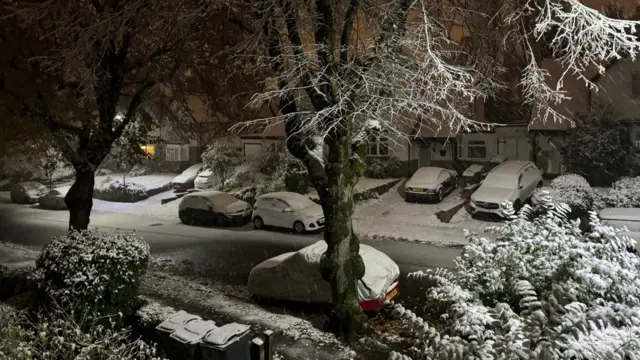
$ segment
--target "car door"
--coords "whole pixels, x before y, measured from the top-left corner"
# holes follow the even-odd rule
[[[295,213],[291,212],[285,212],[285,209],[289,209],[290,207],[288,203],[280,199],[276,199],[273,209],[274,209],[275,226],[287,228],[291,228],[293,226],[294,218]]]
[[[254,208],[254,214],[262,218],[264,225],[270,226],[274,226],[274,208],[273,210],[275,200],[271,198],[261,198],[256,204]]]

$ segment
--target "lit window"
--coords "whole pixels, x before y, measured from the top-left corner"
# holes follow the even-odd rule
[[[156,152],[155,151],[155,146],[153,145],[145,145],[141,146],[141,148],[144,152],[153,157],[155,157]]]

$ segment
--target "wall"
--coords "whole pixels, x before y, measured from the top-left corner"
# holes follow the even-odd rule
[[[498,154],[498,143],[496,134],[487,132],[488,133],[463,133],[459,134],[458,145],[459,143],[458,154],[458,158],[462,160],[475,161],[481,162],[486,161],[490,159],[494,156]],[[469,144],[470,141],[484,141],[486,148],[486,156],[483,158],[476,158],[468,156]]]
[[[611,105],[619,114],[621,118],[632,119],[640,117],[640,96],[633,98],[632,91],[632,74],[635,72],[640,72],[640,62],[635,62],[629,59],[623,59],[618,61],[609,68],[604,75],[599,76],[597,83],[599,90],[592,92],[592,104],[604,103]]]

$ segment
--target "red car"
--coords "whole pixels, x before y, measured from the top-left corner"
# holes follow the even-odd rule
[[[180,174],[173,179],[171,185],[173,189],[177,192],[184,192],[190,189],[194,189],[194,182],[199,173],[202,171],[203,167],[202,163],[198,163],[189,167]]]

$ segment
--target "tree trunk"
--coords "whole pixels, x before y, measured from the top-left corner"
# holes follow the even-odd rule
[[[95,171],[91,165],[85,163],[78,166],[74,166],[76,173],[75,181],[65,197],[65,202],[69,210],[70,217],[69,220],[69,230],[83,230],[87,229],[90,221],[90,215],[93,204],[92,198],[95,179]]]
[[[343,341],[351,342],[357,339],[358,334],[362,333],[367,319],[359,303],[357,289],[357,282],[364,276],[365,268],[363,260],[359,254],[359,242],[357,237],[353,232],[352,221],[353,203],[352,192],[335,184],[329,188],[329,198],[324,200],[325,225],[324,240],[329,246],[320,263],[322,277],[331,284],[333,307],[329,322],[329,327],[332,332]]]

